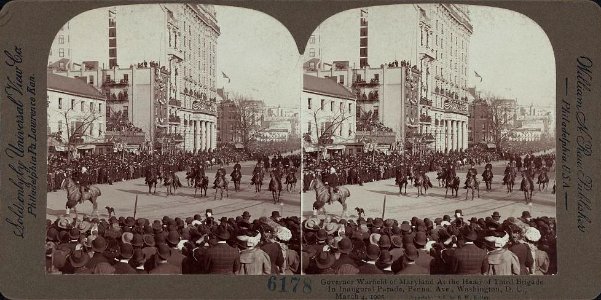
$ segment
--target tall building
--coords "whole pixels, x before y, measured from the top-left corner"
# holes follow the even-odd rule
[[[304,59],[303,68],[306,70],[315,70],[321,68],[322,63],[321,40],[320,28],[318,27],[313,33],[310,37],[304,54]]]
[[[302,118],[301,120],[303,136],[306,144],[305,150],[318,145],[325,145],[326,149],[339,150],[345,149],[344,143],[351,143],[355,141],[356,129],[356,96],[349,90],[342,85],[333,80],[309,75],[305,74],[303,78],[303,89],[301,114]]]
[[[70,31],[71,22],[66,22],[61,28],[55,37],[50,50],[48,60],[48,65],[61,61],[70,62],[71,58],[71,29]]]
[[[98,47],[106,47],[107,36],[110,50],[106,58],[90,58],[89,60],[108,61],[108,66],[115,71],[110,78],[93,78],[98,88],[101,84],[119,86],[124,75],[128,74],[133,85],[127,84],[130,89],[143,79],[135,75],[144,68],[153,76],[145,79],[148,83],[155,82],[156,86],[144,88],[149,92],[160,86],[160,96],[147,94],[143,102],[153,107],[152,113],[144,123],[151,124],[144,129],[148,135],[148,141],[154,143],[165,136],[183,137],[175,142],[177,149],[188,151],[202,151],[215,148],[217,143],[216,125],[217,121],[216,58],[216,45],[220,30],[217,22],[215,10],[212,5],[191,4],[159,4],[157,5],[128,5],[99,10],[104,15],[109,14],[109,27],[103,24],[91,33],[98,36],[90,37],[86,40],[98,40]],[[135,111],[130,103],[128,114],[132,115]],[[141,122],[134,117],[131,121],[137,125]],[[110,73],[101,67],[98,72],[103,73]],[[164,101],[157,102],[162,95],[166,96]]]
[[[359,58],[360,68],[369,67],[368,58],[368,8],[362,8],[360,12],[360,29],[359,31],[360,37]]]
[[[487,144],[495,142],[494,137],[494,130],[492,122],[491,107],[487,101],[479,98],[470,103],[469,108],[469,120],[468,129],[469,133],[468,142],[470,146],[472,145],[485,143]]]

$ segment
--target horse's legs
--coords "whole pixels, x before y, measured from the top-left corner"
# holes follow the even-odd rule
[[[93,206],[92,216],[98,216],[98,204],[96,198],[97,197],[95,197],[91,198],[91,199]]]

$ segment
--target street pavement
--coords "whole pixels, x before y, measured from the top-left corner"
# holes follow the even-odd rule
[[[101,190],[102,194],[98,199],[98,213],[101,218],[109,217],[105,206],[114,207],[116,216],[133,216],[136,197],[139,198],[135,217],[143,217],[151,219],[160,219],[164,216],[177,217],[190,217],[196,214],[204,215],[206,209],[211,208],[215,217],[237,217],[247,210],[254,219],[263,216],[271,216],[272,211],[277,210],[283,216],[298,216],[300,211],[300,172],[296,174],[298,179],[296,192],[287,192],[284,179],[279,204],[273,204],[272,195],[268,190],[269,178],[267,173],[265,178],[262,192],[255,194],[255,187],[249,183],[255,162],[242,162],[242,172],[243,176],[240,187],[241,191],[235,193],[233,182],[229,183],[229,197],[224,196],[221,201],[217,195],[217,200],[214,200],[215,190],[211,189],[217,167],[205,171],[209,179],[209,188],[207,192],[207,197],[194,196],[194,188],[188,187],[185,178],[185,172],[176,173],[184,186],[177,189],[176,194],[167,196],[165,186],[161,183],[157,184],[156,195],[148,194],[148,188],[143,178],[127,181],[113,183],[113,185],[97,185]],[[47,218],[53,220],[65,213],[66,193],[63,189],[59,191],[47,193]],[[77,205],[78,214],[90,215],[92,211],[92,205],[90,201]],[[226,166],[228,180],[234,164],[230,164],[230,166]]]
[[[384,218],[393,218],[399,220],[409,220],[415,216],[421,218],[435,218],[454,214],[455,209],[462,209],[464,216],[468,218],[474,217],[483,218],[491,216],[494,211],[498,211],[503,218],[512,216],[517,217],[521,216],[522,211],[530,211],[533,217],[543,216],[556,217],[556,204],[555,197],[552,193],[552,187],[555,180],[554,168],[549,174],[550,184],[546,190],[539,192],[535,179],[535,188],[532,198],[532,206],[526,205],[523,192],[519,190],[521,177],[517,176],[513,191],[510,195],[502,183],[505,162],[498,161],[493,163],[493,176],[492,190],[487,192],[484,182],[480,179],[485,165],[477,166],[480,183],[480,197],[471,200],[471,191],[469,200],[466,200],[466,189],[463,188],[468,166],[456,171],[461,180],[458,198],[449,196],[445,199],[445,188],[439,187],[435,172],[427,173],[434,187],[428,190],[427,194],[417,197],[417,188],[407,184],[407,195],[399,195],[399,188],[392,179],[366,183],[362,186],[356,185],[344,185],[349,189],[351,196],[347,199],[348,215],[353,218],[357,217],[356,207],[363,208],[365,212],[365,217],[381,217],[384,199],[386,196],[386,206]],[[315,199],[315,192],[311,190],[303,194],[303,217],[312,215],[312,205]],[[339,216],[342,212],[342,205],[337,202],[325,207],[328,214]]]

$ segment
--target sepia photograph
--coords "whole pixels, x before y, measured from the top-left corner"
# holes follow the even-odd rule
[[[174,3],[115,6],[86,11],[68,21],[56,35],[48,57],[47,78],[47,144],[46,273],[51,274],[222,274],[241,275],[296,274],[300,272],[301,148],[299,96],[301,83],[299,54],[291,35],[278,21],[263,13],[234,7]]]
[[[307,43],[303,57],[303,91],[301,103],[301,130],[303,142],[303,274],[402,274],[515,275],[557,275],[556,231],[555,126],[555,62],[553,49],[544,31],[528,17],[509,10],[479,6],[451,4],[416,4],[379,6],[348,10],[330,17],[316,28]]]

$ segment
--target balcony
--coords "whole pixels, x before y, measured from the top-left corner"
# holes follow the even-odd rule
[[[431,106],[432,106],[432,100],[428,100],[427,98],[423,97],[420,100],[420,105]]]
[[[169,121],[169,123],[173,123],[180,124],[181,119],[180,118],[179,116],[171,115],[170,115],[168,119]]]
[[[181,62],[182,60],[183,62],[184,58],[183,52],[181,49],[173,47],[168,47],[167,52],[168,56],[170,56],[170,59],[174,59]]]
[[[176,100],[172,98],[172,99],[169,100],[169,105],[172,106],[180,107],[182,106],[182,102],[180,100]]]
[[[379,95],[378,91],[370,91],[368,94],[364,93],[360,94],[360,92],[358,92],[356,93],[358,102],[359,101],[378,101],[379,99]]]
[[[379,83],[379,79],[373,78],[368,82],[367,82],[364,80],[360,80],[356,81],[353,83],[353,87],[368,86],[377,86],[381,83]]]
[[[128,101],[129,101],[128,93],[126,92],[120,92],[117,94],[108,92],[106,93],[107,101],[115,102]]]
[[[429,47],[424,46],[420,47],[420,53],[419,53],[422,59],[426,59],[427,60],[432,61],[436,59],[436,54],[434,49],[430,47]]]
[[[103,82],[103,86],[109,87],[118,86],[116,87],[121,87],[129,85],[129,83],[127,79],[122,79],[118,81],[112,80],[113,79]]]
[[[425,115],[421,115],[420,118],[420,123],[431,124],[432,118],[431,116]]]
[[[184,137],[179,133],[173,133],[157,132],[155,136],[155,138],[159,140],[163,140],[164,142],[175,141],[183,141],[184,139]]]

